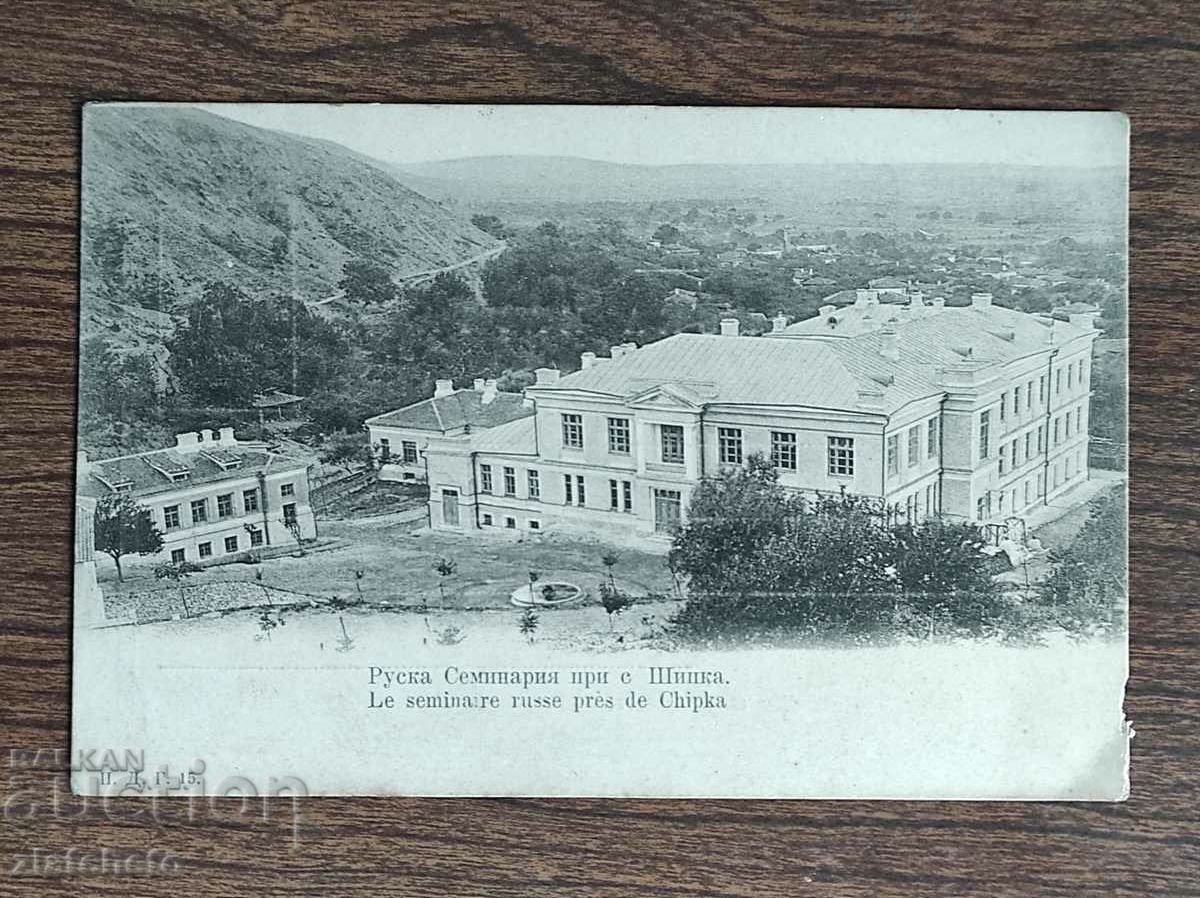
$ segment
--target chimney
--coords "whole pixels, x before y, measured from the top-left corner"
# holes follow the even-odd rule
[[[945,305],[945,299],[942,297],[935,297],[932,301],[932,305],[934,310],[940,310],[944,309]]]
[[[489,379],[485,381],[481,399],[482,403],[486,405],[491,403],[496,399],[498,392],[498,382],[494,379]]]
[[[473,383],[473,387],[474,391],[479,392],[483,392],[485,388],[485,379],[481,378],[474,378]]]
[[[992,299],[992,294],[987,292],[971,293],[971,303],[972,307],[981,309],[990,307]]]
[[[720,320],[720,334],[723,336],[739,336],[740,328],[739,320],[735,318],[725,318]]]
[[[832,315],[836,312],[837,307],[832,304],[821,305],[818,311],[819,311],[819,317],[826,318]]]
[[[610,348],[611,358],[616,359],[621,358],[625,353],[625,347],[622,345],[614,345]]]
[[[881,331],[880,346],[880,354],[884,357],[892,361],[898,361],[899,357],[899,351],[898,340],[893,322],[888,322],[883,327]]]
[[[913,310],[914,314],[920,314],[924,307],[924,294],[920,291],[913,291],[909,293],[910,307]]]
[[[621,344],[626,353],[631,353],[638,349],[638,343],[630,341],[625,343]]]
[[[772,318],[772,333],[780,333],[784,331],[788,325],[788,318],[786,315],[780,314]]]
[[[597,356],[595,352],[581,352],[580,361],[580,366],[581,370],[586,370],[590,368],[595,364]]]
[[[214,432],[210,429],[203,429],[199,431],[199,441],[203,443],[210,443],[215,441]]]
[[[558,369],[544,367],[535,369],[536,385],[549,385],[557,383],[559,379],[560,373]]]
[[[195,432],[176,433],[176,448],[185,450],[198,448],[200,435]]]
[[[857,289],[855,292],[855,306],[862,306],[867,304],[871,291],[866,289]]]
[[[237,442],[234,433],[234,427],[222,427],[219,431],[219,444],[226,446],[234,446]]]
[[[437,379],[435,385],[435,390],[432,398],[440,398],[448,396],[454,392],[453,381],[449,379]]]

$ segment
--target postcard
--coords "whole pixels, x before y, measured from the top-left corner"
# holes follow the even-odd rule
[[[79,403],[74,581],[73,789],[82,794],[544,796],[1121,800],[1128,795],[1127,648],[1128,121],[1118,113],[670,107],[92,103],[83,108]]]

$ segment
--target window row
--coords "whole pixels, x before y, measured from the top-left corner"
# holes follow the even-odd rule
[[[933,417],[924,422],[912,425],[905,431],[906,453],[906,466],[910,468],[918,466],[922,459],[937,459],[940,455],[940,418]],[[900,433],[888,435],[886,443],[886,469],[888,476],[895,476],[899,474],[901,466],[900,445]]]
[[[797,471],[799,462],[797,434],[789,431],[770,431],[770,459],[773,466],[781,471]],[[831,476],[854,476],[854,438],[829,436],[827,440],[827,471]],[[718,427],[718,460],[719,464],[740,465],[744,463],[743,432],[741,428]]]
[[[234,534],[223,538],[221,542],[224,554],[234,554],[242,550],[239,534]],[[214,541],[205,541],[197,544],[197,556],[201,560],[213,557],[214,553]],[[262,546],[264,542],[264,532],[260,529],[251,529],[248,535],[248,547],[252,548]],[[170,553],[171,562],[175,564],[183,563],[188,560],[186,547],[173,549]]]
[[[411,465],[417,463],[419,459],[417,442],[409,440],[402,440],[399,458],[400,463]],[[379,443],[379,456],[381,464],[394,463],[390,442],[389,438],[380,438]]]
[[[511,516],[503,516],[502,521],[504,529],[514,530],[518,529],[518,523],[516,518]],[[491,513],[483,512],[480,521],[481,526],[497,526],[495,516]],[[539,531],[541,528],[539,519],[527,519],[527,528],[534,531]]]
[[[206,523],[210,520],[210,500],[206,497],[188,502],[189,521],[190,527]],[[216,519],[220,520],[233,517],[239,513],[234,504],[235,494],[231,492],[216,496]],[[163,507],[164,528],[168,531],[180,530],[183,525],[181,513],[182,504],[175,504]],[[259,490],[255,488],[241,491],[241,514],[248,514],[260,511]],[[281,484],[280,495],[285,498],[295,496],[294,483]],[[295,503],[288,503],[283,506],[285,518],[289,516],[295,517]]]

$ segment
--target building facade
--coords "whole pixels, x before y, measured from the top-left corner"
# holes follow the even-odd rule
[[[789,326],[783,318],[763,337],[742,336],[734,319],[723,321],[721,335],[679,334],[640,348],[629,344],[613,347],[609,359],[585,352],[579,371],[563,376],[553,369],[538,369],[537,383],[525,389],[534,413],[462,439],[431,439],[425,449],[432,527],[542,532],[551,529],[669,534],[684,519],[691,494],[699,483],[759,452],[775,466],[783,486],[809,494],[845,492],[882,498],[896,515],[915,521],[934,515],[992,523],[1030,512],[1086,479],[1091,346],[1096,334],[1088,316],[1061,321],[994,306],[989,294],[976,294],[970,306],[953,308],[912,293],[904,304],[881,304],[875,291],[862,291],[849,307],[824,306],[816,317]]]
[[[379,464],[379,477],[384,480],[406,482],[426,482],[425,453],[431,439],[466,442],[474,435],[487,429],[534,413],[521,394],[499,391],[496,380],[475,379],[472,389],[455,389],[451,380],[438,380],[432,398],[367,419],[364,425]]]
[[[211,563],[228,556],[272,546],[295,545],[297,535],[304,540],[316,538],[317,526],[309,500],[309,460],[269,449],[264,443],[237,441],[231,427],[178,434],[175,447],[90,462],[85,453],[80,453],[77,468],[79,494],[93,501],[116,495],[128,495],[150,511],[154,525],[163,533],[164,545],[156,558],[176,562]]]

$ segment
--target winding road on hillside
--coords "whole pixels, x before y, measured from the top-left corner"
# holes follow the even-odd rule
[[[439,274],[452,272],[476,264],[489,260],[498,256],[508,247],[506,241],[500,241],[498,244],[481,253],[450,265],[402,274],[396,277],[396,282],[403,287],[415,286],[433,279]],[[338,290],[324,298],[306,303],[307,307],[312,308],[326,305],[344,296],[344,290]]]

